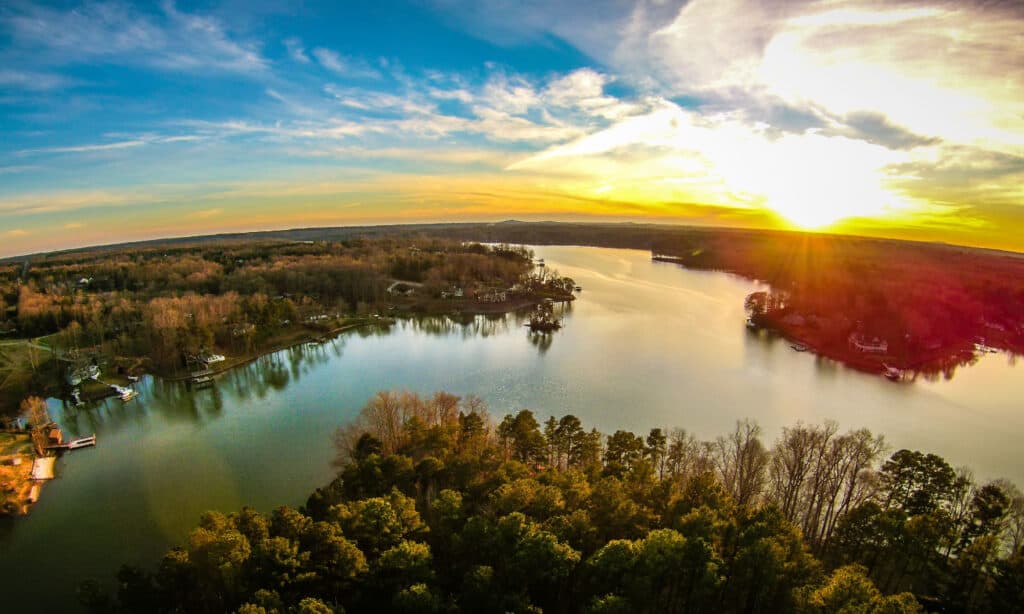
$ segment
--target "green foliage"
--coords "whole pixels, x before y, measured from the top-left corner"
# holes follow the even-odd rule
[[[541,423],[526,409],[493,424],[477,400],[384,393],[375,397],[363,412],[364,430],[338,440],[347,450],[337,479],[311,495],[304,509],[278,508],[268,516],[247,508],[235,514],[205,513],[185,546],[168,552],[155,573],[127,567],[121,569],[116,599],[107,598],[95,583],[83,585],[80,598],[92,611],[235,612],[606,612],[669,613],[698,612],[913,613],[928,608],[985,612],[1020,611],[1024,562],[1021,552],[1007,553],[1003,538],[1012,499],[1009,487],[993,484],[976,487],[956,476],[942,458],[901,450],[884,463],[876,480],[865,463],[874,453],[857,443],[876,441],[867,431],[837,437],[830,458],[862,463],[854,473],[799,469],[795,433],[826,441],[835,431],[811,427],[789,430],[771,452],[758,440],[756,424],[740,423],[731,437],[700,444],[680,431],[651,430],[645,438],[620,430],[603,441],[570,416]],[[796,520],[816,513],[835,517],[815,519],[807,526],[836,528],[818,534],[824,564],[813,555]],[[806,486],[829,479],[842,483],[834,492],[854,503],[830,507],[830,495]],[[756,477],[769,456],[772,480]],[[782,479],[796,473],[807,483]]]

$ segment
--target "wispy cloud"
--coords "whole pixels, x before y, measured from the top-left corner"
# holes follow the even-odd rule
[[[10,237],[21,237],[29,235],[30,233],[24,229],[16,228],[17,229],[12,229],[5,232],[4,235]]]
[[[38,91],[49,91],[75,85],[75,81],[59,74],[45,72],[14,70],[8,68],[0,69],[0,86],[19,90]]]
[[[312,49],[312,54],[324,68],[336,74],[351,78],[376,79],[381,77],[380,72],[375,69],[363,60],[344,56],[333,50],[321,47]]]
[[[0,17],[0,27],[7,31],[18,48],[37,55],[42,60],[51,64],[76,64],[88,61],[100,61],[123,65],[142,65],[164,70],[192,72],[220,71],[250,73],[263,71],[268,65],[256,44],[235,39],[220,21],[212,17],[179,11],[172,2],[164,2],[158,12],[146,13],[133,6],[114,1],[90,3],[68,10],[32,5],[12,5]]]
[[[289,56],[295,61],[304,64],[309,64],[311,61],[300,39],[296,37],[285,38],[283,42]]]
[[[206,137],[199,135],[171,135],[167,136],[151,135],[139,135],[139,136],[116,141],[63,146],[33,148],[16,151],[16,155],[53,154],[103,152],[135,148],[153,144],[167,144],[199,141]]]

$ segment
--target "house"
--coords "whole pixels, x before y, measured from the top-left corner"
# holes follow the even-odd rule
[[[850,345],[859,351],[867,353],[878,353],[883,354],[888,352],[888,344],[886,340],[874,336],[870,341],[861,333],[850,333],[849,340]]]
[[[441,290],[441,298],[462,298],[464,295],[464,290],[460,287],[454,286],[448,290]]]
[[[492,303],[503,302],[507,300],[507,290],[491,289],[489,290],[485,290],[477,294],[477,300],[480,302],[488,302]]]

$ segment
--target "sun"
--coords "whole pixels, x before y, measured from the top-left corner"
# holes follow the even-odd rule
[[[768,207],[791,224],[802,229],[812,230],[825,228],[847,217],[852,217],[818,202],[788,199],[769,203]]]
[[[743,167],[734,169],[733,176],[748,194],[756,195],[765,207],[799,228],[820,229],[850,218],[886,218],[902,206],[902,198],[888,187],[886,166],[894,161],[887,152],[878,147],[848,140],[810,135],[781,140],[765,147]]]

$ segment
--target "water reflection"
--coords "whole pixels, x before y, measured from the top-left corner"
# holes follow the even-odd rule
[[[969,371],[953,360],[958,377],[899,386],[807,353],[795,352],[784,339],[764,333],[745,333],[743,298],[760,286],[732,276],[652,263],[646,252],[567,247],[538,249],[538,254],[586,288],[575,303],[554,305],[565,326],[550,335],[533,335],[526,326],[531,310],[510,314],[401,319],[389,327],[364,327],[321,342],[294,346],[218,375],[212,387],[194,390],[183,383],[145,377],[135,385],[140,397],[126,404],[115,398],[76,408],[51,399],[51,414],[72,436],[98,434],[97,448],[73,453],[59,463],[57,476],[31,514],[10,533],[0,524],[0,577],[23,577],[26,567],[45,569],[53,587],[42,596],[37,587],[0,585],[9,603],[21,600],[43,611],[58,611],[73,600],[76,581],[89,575],[111,580],[121,562],[152,566],[168,546],[184,541],[203,509],[233,510],[245,502],[265,511],[282,504],[300,505],[311,490],[332,479],[330,432],[356,412],[376,390],[403,387],[426,395],[440,389],[481,396],[496,413],[531,407],[541,417],[571,413],[602,431],[681,427],[707,440],[729,431],[737,419],[754,418],[764,429],[766,445],[793,423],[835,420],[844,428],[869,427],[897,446],[936,452],[955,464],[971,465],[985,479],[1005,476],[1024,484],[1019,439],[1024,427],[1018,399],[1024,398],[1024,381],[998,356],[985,357]],[[61,556],[52,556],[51,544],[60,544]]]

